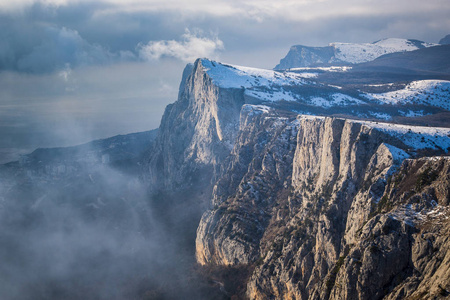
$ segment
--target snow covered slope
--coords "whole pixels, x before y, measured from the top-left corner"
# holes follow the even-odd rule
[[[321,85],[312,80],[307,80],[303,74],[288,72],[282,72],[225,64],[206,59],[202,59],[202,64],[205,71],[212,80],[214,84],[222,88],[243,88],[246,96],[266,102],[288,101],[293,102],[297,102],[327,108],[337,106],[342,106],[360,104],[365,104],[364,100],[358,99],[348,95],[342,94],[339,87],[333,87]],[[308,89],[313,89],[317,92],[311,94],[307,94]],[[327,90],[318,93],[323,89]],[[297,89],[302,86],[302,89]]]
[[[372,43],[363,43],[359,44],[349,43],[334,43],[330,44],[335,50],[335,57],[336,61],[346,62],[353,64],[361,63],[371,61],[383,55],[398,52],[411,51],[426,47],[436,46],[437,44],[426,43],[421,41],[393,38],[385,39]]]
[[[202,59],[202,64],[208,75],[212,78],[214,83],[219,86],[225,88],[250,88],[255,87],[276,85],[280,86],[285,85],[301,85],[306,84],[306,82],[301,75],[290,72],[280,72],[269,70],[232,65],[222,63],[206,59]]]
[[[450,111],[450,81],[440,80],[423,80],[419,81],[414,81],[407,85],[404,89],[380,94],[367,94],[367,98],[379,101],[385,104],[418,104],[440,107]]]
[[[281,60],[279,64],[274,68],[277,70],[282,70],[303,67],[326,65],[356,64],[371,61],[383,55],[398,52],[412,51],[428,47],[436,46],[439,44],[433,44],[415,40],[392,38],[388,38],[372,43],[331,43],[325,47],[311,47],[300,45],[292,46],[286,57]]]
[[[417,117],[432,114],[438,111],[450,110],[450,82],[443,80],[431,80],[413,81],[403,89],[384,93],[365,93],[353,88],[344,88],[340,86],[319,83],[315,77],[305,78],[304,74],[285,71],[277,71],[245,67],[226,64],[202,58],[201,63],[203,70],[211,80],[214,85],[226,89],[242,89],[246,103],[282,106],[292,111],[306,114],[319,115],[340,114],[357,116],[361,118],[366,118],[384,120],[392,120],[395,116],[408,117]]]

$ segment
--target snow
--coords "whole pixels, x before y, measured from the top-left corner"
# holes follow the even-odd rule
[[[303,115],[299,115],[297,118],[301,120],[303,119],[308,120],[324,120],[327,118],[323,116],[309,115],[305,115],[301,114]]]
[[[224,88],[234,88],[243,89],[246,96],[267,102],[275,102],[282,101],[299,102],[325,108],[353,105],[364,105],[368,101],[380,104],[389,104],[400,105],[409,104],[434,106],[450,110],[450,81],[440,80],[431,80],[413,81],[403,89],[384,93],[361,93],[362,100],[343,93],[341,87],[328,85],[332,90],[327,90],[326,93],[313,95],[299,92],[298,86],[317,86],[320,90],[320,84],[312,80],[316,73],[306,72],[307,73],[281,72],[270,70],[245,67],[225,64],[202,58],[201,64],[215,85]],[[378,119],[390,120],[392,116],[384,112],[368,112],[368,117],[374,117]],[[423,115],[423,111],[418,110],[414,111],[411,110],[399,113],[403,116],[412,117]],[[375,45],[379,43],[387,45],[396,45],[395,40],[385,41],[367,45]],[[404,45],[399,42],[400,46],[395,49],[409,49],[409,42]],[[324,69],[333,69],[347,70],[341,67],[321,68]],[[293,70],[307,69],[309,68],[297,68]]]
[[[450,216],[450,208],[446,206],[439,205],[432,199],[433,209],[425,209],[418,211],[416,210],[417,208],[410,204],[402,205],[392,212],[388,214],[393,218],[397,220],[402,221],[411,226],[420,225],[427,222],[439,223],[444,222],[448,220]]]
[[[391,38],[372,43],[363,43],[359,44],[351,43],[332,43],[329,45],[335,48],[335,56],[338,60],[354,64],[371,61],[381,56],[386,54],[398,52],[411,51],[419,49],[414,43],[406,39]],[[426,43],[422,42],[423,47],[427,47],[436,46],[437,44]]]
[[[396,220],[401,221],[411,226],[415,226],[419,223],[423,221],[423,216],[421,213],[417,212],[412,208],[411,204],[406,204],[408,205],[403,205],[399,207],[394,211],[387,215]]]
[[[369,111],[369,114],[374,117],[378,119],[388,120],[392,119],[391,115],[390,115],[386,113],[382,113]]]
[[[314,81],[306,81],[305,77],[310,78],[316,76],[316,73],[304,73],[282,72],[224,64],[203,58],[201,62],[205,71],[217,86],[224,88],[245,88],[244,95],[269,102],[284,101],[299,101],[326,108],[337,106],[364,104],[366,102],[341,93],[330,94],[323,97],[318,97],[312,97],[305,100],[305,96],[285,88],[286,86],[315,85]],[[341,87],[334,87],[337,91]]]
[[[416,111],[408,110],[409,111],[404,112],[406,111],[399,111],[400,115],[407,117],[413,117],[424,116],[425,114],[424,110],[420,110]]]
[[[336,106],[357,105],[362,105],[366,104],[366,103],[360,100],[344,94],[339,93],[335,93],[330,96],[330,99],[326,99],[322,97],[311,97],[309,102],[311,105],[320,106],[326,108],[328,108]]]
[[[329,67],[305,67],[291,68],[287,70],[290,71],[294,71],[298,72],[305,71],[315,71],[334,72],[346,72],[352,69],[352,67],[350,66],[333,66]]]
[[[279,72],[271,70],[253,68],[234,65],[230,65],[221,63],[206,59],[202,59],[201,61],[205,71],[211,78],[216,85],[225,88],[246,88],[277,85],[279,86],[288,85],[302,85],[306,83],[302,77],[298,74],[290,72]]]
[[[260,99],[266,101],[268,101],[272,102],[284,100],[285,101],[295,101],[299,100],[299,99],[298,95],[288,92],[285,91],[281,88],[275,88],[275,87],[271,89],[260,89],[256,88],[252,89],[247,89],[245,92],[246,95]]]
[[[428,148],[435,149],[439,147],[446,150],[450,147],[450,128],[415,126],[388,123],[354,120],[348,120],[352,122],[360,123],[388,134],[402,140],[405,144],[413,149],[423,149]]]
[[[333,100],[332,99],[333,106],[338,106],[353,105],[357,105],[355,104],[361,105],[366,104],[365,102],[347,95],[339,93],[336,93],[331,96]]]
[[[404,89],[378,94],[373,93],[365,95],[368,99],[378,101],[385,104],[421,104],[434,106],[443,108],[450,111],[450,81],[442,80],[421,80],[419,81],[414,81],[407,85]]]
[[[251,116],[259,114],[268,113],[273,109],[269,107],[264,105],[256,105],[246,104],[242,106],[242,111],[247,112],[248,115]]]
[[[310,99],[310,104],[317,106],[327,107],[331,107],[331,105],[329,101],[321,97],[313,97],[311,98]]]
[[[303,78],[317,78],[319,74],[315,72],[301,72],[303,73],[298,73],[299,76]]]
[[[393,157],[394,162],[396,163],[400,163],[407,158],[411,157],[403,150],[391,145],[385,143],[384,145],[388,148]]]

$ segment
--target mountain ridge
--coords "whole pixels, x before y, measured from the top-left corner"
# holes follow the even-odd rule
[[[400,52],[411,51],[427,47],[431,47],[437,45],[416,40],[392,38],[387,38],[371,43],[331,43],[325,47],[311,47],[300,45],[292,46],[288,53],[274,69],[279,70],[301,67],[340,65],[351,65],[371,61],[380,56],[391,53]]]

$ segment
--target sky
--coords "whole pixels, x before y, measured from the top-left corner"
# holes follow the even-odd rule
[[[206,57],[233,64],[272,69],[286,54],[292,45],[324,46],[331,42],[371,42],[387,37],[410,38],[436,43],[450,32],[450,6],[447,0],[306,0],[288,1],[246,0],[194,1],[121,0],[89,1],[85,0],[0,0],[0,163],[12,160],[39,147],[52,147],[73,145],[100,138],[157,128],[166,105],[176,100],[183,67],[199,57]]]

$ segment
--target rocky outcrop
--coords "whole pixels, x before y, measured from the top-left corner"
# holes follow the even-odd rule
[[[448,297],[449,261],[448,249],[450,245],[449,234],[450,227],[448,206],[449,200],[450,158],[440,158],[407,160],[389,182],[383,197],[377,204],[377,215],[369,220],[360,230],[360,235],[346,257],[340,260],[340,267],[336,274],[336,279],[330,295],[332,299],[438,299]]]

